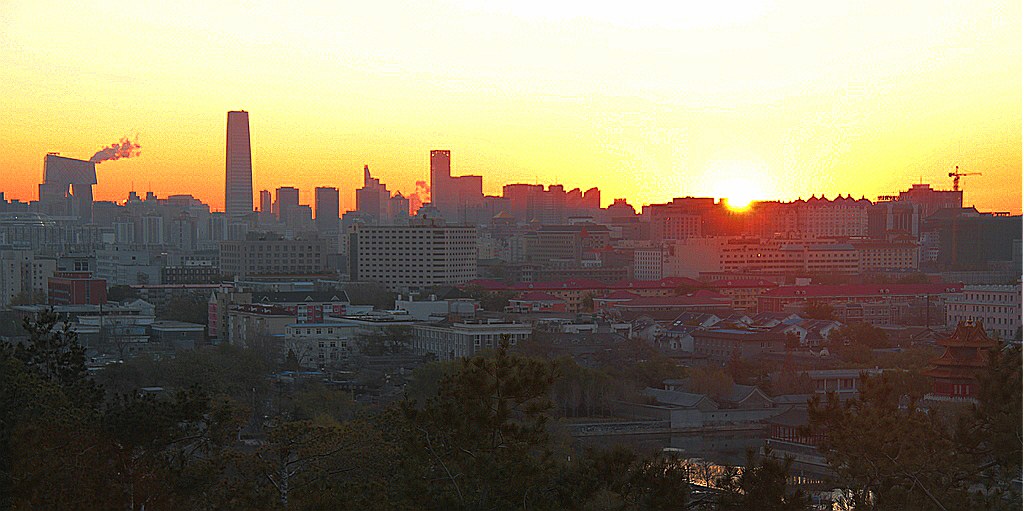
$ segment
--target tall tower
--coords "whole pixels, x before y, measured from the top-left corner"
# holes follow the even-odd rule
[[[447,207],[452,200],[450,187],[451,173],[451,162],[449,150],[430,150],[430,169],[431,203],[436,207],[442,210]]]
[[[251,152],[248,113],[244,111],[229,111],[227,119],[225,210],[229,220],[236,220],[245,217],[253,212],[253,197]]]
[[[320,232],[326,232],[337,231],[339,227],[339,189],[332,187],[316,187],[315,192],[316,219],[315,222],[316,229]]]

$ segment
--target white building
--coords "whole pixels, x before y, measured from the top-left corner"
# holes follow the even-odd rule
[[[292,351],[296,356],[300,365],[304,367],[323,367],[328,364],[349,358],[358,351],[355,341],[359,327],[351,324],[327,323],[297,323],[286,325],[284,337],[285,348]]]
[[[686,277],[695,278],[702,272],[802,274],[855,274],[859,272],[861,263],[859,254],[852,244],[813,239],[805,240],[766,239],[742,237],[707,237],[678,240],[673,244],[664,264],[665,277]]]
[[[529,338],[533,328],[528,324],[494,319],[463,321],[453,323],[445,322],[417,325],[413,327],[413,347],[418,350],[436,355],[440,361],[472,356],[479,352],[494,349],[498,346],[503,336],[508,336],[510,345],[515,345]]]
[[[666,252],[664,248],[660,247],[642,248],[637,248],[634,252],[634,278],[637,280],[644,280],[648,281],[661,280],[664,276],[664,263]]]
[[[477,278],[477,229],[473,227],[419,225],[401,226],[376,226],[360,225],[355,227],[350,248],[350,273],[352,281],[376,282],[393,291],[405,292],[423,290],[437,286],[459,285]]]
[[[961,295],[946,302],[947,325],[954,328],[960,321],[971,320],[980,320],[989,335],[1004,340],[1021,342],[1022,334],[1022,288],[1020,283],[1013,285],[981,285],[965,286]]]
[[[396,299],[394,308],[405,312],[414,319],[420,321],[436,320],[444,318],[451,314],[456,314],[464,318],[473,318],[479,308],[479,302],[471,298],[439,298],[433,294],[418,300],[411,296],[404,297],[400,294]]]

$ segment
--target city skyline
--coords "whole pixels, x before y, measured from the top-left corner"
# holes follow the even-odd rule
[[[539,183],[602,189],[606,205],[619,196],[644,205],[684,195],[721,197],[742,189],[753,199],[846,195],[873,197],[892,194],[919,180],[947,189],[953,166],[983,175],[965,179],[966,201],[984,210],[1021,212],[1020,5],[1008,2],[949,4],[875,2],[850,13],[842,6],[757,2],[679,12],[660,3],[579,13],[527,3],[504,7],[480,7],[454,1],[391,11],[387,5],[360,5],[341,12],[335,6],[304,4],[288,11],[262,4],[246,9],[228,3],[171,10],[144,3],[115,23],[101,4],[91,10],[15,2],[6,7],[0,25],[14,51],[0,56],[0,87],[15,109],[0,121],[0,149],[8,198],[35,199],[43,155],[50,150],[85,159],[111,139],[138,131],[142,156],[100,164],[96,198],[121,201],[131,189],[191,194],[223,210],[223,111],[242,109],[252,112],[253,186],[256,190],[288,185],[304,190],[303,203],[311,203],[315,186],[357,189],[365,164],[406,196],[427,176],[431,148],[451,149],[453,175],[483,175],[483,192],[496,195],[504,183]],[[131,63],[106,72],[94,65],[96,55],[115,55],[130,45]],[[353,194],[341,193],[341,207],[354,208]]]

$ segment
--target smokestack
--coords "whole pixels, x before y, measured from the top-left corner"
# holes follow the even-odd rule
[[[90,162],[97,163],[108,160],[114,160],[136,156],[140,155],[140,146],[137,141],[137,136],[135,141],[131,141],[126,137],[122,137],[119,143],[116,143],[97,152],[90,158]]]

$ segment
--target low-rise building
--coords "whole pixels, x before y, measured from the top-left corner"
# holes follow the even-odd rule
[[[768,291],[758,297],[758,312],[785,312],[790,304],[805,305],[809,303],[885,303],[890,305],[907,304],[916,299],[948,300],[959,295],[963,289],[963,284],[941,283],[943,284],[870,284],[781,286]]]
[[[447,321],[429,324],[421,324],[413,326],[413,347],[423,352],[434,354],[439,360],[450,360],[462,357],[470,357],[481,351],[495,349],[507,335],[510,345],[515,345],[529,338],[533,328],[528,324],[494,319],[470,320],[454,322]]]
[[[963,321],[979,321],[990,336],[1006,341],[1022,342],[1022,287],[1020,283],[1013,285],[969,285],[964,287],[962,295],[946,302],[946,322],[949,327],[955,327]]]
[[[301,367],[311,367],[322,368],[330,364],[345,360],[358,353],[356,338],[359,330],[358,326],[351,324],[342,324],[335,322],[328,323],[296,323],[285,326],[284,341],[285,348],[293,352]]]
[[[52,305],[102,304],[107,302],[107,280],[93,277],[90,272],[58,272],[48,279],[47,302]]]
[[[508,310],[513,313],[554,312],[567,312],[567,305],[565,301],[548,293],[540,291],[532,291],[523,294],[517,298],[510,299]]]
[[[299,239],[286,239],[280,236],[267,234],[260,236],[252,235],[250,239],[225,241],[220,243],[220,254],[221,270],[225,276],[247,277],[254,275],[300,275],[321,274],[328,271],[326,241],[318,238]]]
[[[699,355],[705,356],[711,361],[723,364],[735,358],[742,360],[751,360],[765,353],[785,351],[787,335],[783,333],[735,329],[708,329],[689,332],[693,339],[694,352]]]

